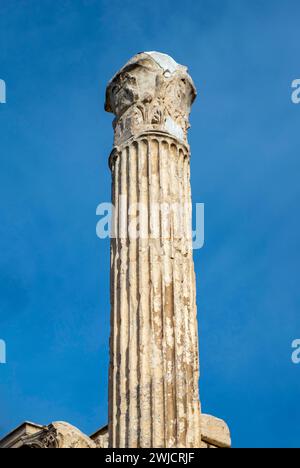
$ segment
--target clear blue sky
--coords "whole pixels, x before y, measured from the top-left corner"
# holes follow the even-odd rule
[[[291,82],[300,77],[299,54],[300,35],[299,30],[300,5],[298,0],[184,0],[135,1],[123,0],[0,0],[0,78],[7,82],[7,105],[0,105],[0,187],[1,209],[0,240],[0,337],[8,343],[8,364],[0,366],[0,436],[25,420],[46,423],[64,419],[89,434],[107,422],[107,378],[109,322],[109,243],[96,238],[96,205],[110,198],[110,176],[107,159],[112,146],[111,116],[104,113],[103,106],[106,83],[118,68],[139,51],[156,50],[170,54],[178,61],[188,65],[199,92],[193,111],[191,134],[193,199],[206,205],[206,247],[195,253],[201,347],[201,398],[204,411],[226,419],[231,428],[234,446],[300,446],[300,366],[291,364],[291,341],[300,337],[300,228],[299,213],[300,185],[300,107],[291,103]]]

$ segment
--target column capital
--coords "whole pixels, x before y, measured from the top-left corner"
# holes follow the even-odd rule
[[[162,132],[170,135],[183,142],[187,143],[187,132],[190,126],[189,121],[189,114],[197,93],[193,81],[188,72],[187,67],[177,64],[170,56],[156,52],[145,52],[136,55],[114,76],[107,86],[105,110],[114,114],[115,145],[119,145],[144,132]]]

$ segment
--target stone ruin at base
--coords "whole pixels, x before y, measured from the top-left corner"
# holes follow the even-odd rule
[[[190,150],[187,139],[191,107],[196,97],[196,89],[186,67],[179,65],[169,56],[155,52],[137,54],[112,79],[107,88],[105,110],[114,114],[114,147],[109,160],[112,173],[112,200],[114,205],[113,234],[111,245],[111,321],[108,425],[89,437],[67,423],[59,422],[47,426],[25,423],[0,441],[0,448],[226,448],[231,446],[229,429],[222,420],[202,414],[199,395],[198,326],[197,322],[196,289],[191,230],[192,212],[190,178]],[[130,226],[139,217],[139,235],[133,235]],[[172,206],[182,206],[179,210],[165,209]]]
[[[53,423],[48,426],[43,426],[28,422],[25,422],[0,441],[0,448],[23,448],[50,449],[54,448],[69,449],[86,449],[109,448],[108,427],[105,426],[89,437],[70,424],[63,422],[59,422]],[[202,415],[202,421],[201,448],[230,448],[231,444],[229,429],[226,424],[222,420],[206,415]]]

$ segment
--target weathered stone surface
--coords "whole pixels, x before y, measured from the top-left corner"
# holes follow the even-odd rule
[[[51,446],[48,448],[74,448],[79,449],[96,448],[96,444],[87,436],[75,427],[67,423],[63,422],[56,422],[48,426],[44,439],[42,439],[42,443],[45,443]],[[55,445],[53,447],[51,445]]]
[[[224,421],[209,415],[202,414],[202,425],[201,444],[200,448],[231,448],[231,439],[229,430],[227,425]],[[90,437],[96,444],[98,448],[108,448],[108,426],[106,426]]]
[[[0,449],[14,448],[15,449],[24,447],[24,440],[40,432],[45,428],[40,425],[30,422],[24,422],[24,423],[5,436],[4,438],[0,440]]]
[[[26,422],[6,436],[0,442],[0,448],[34,448],[41,449],[64,448],[68,449],[73,448],[104,449],[109,447],[109,441],[108,426],[103,427],[89,437],[85,435],[77,429],[66,423],[54,423],[47,426],[43,426],[28,422]],[[202,423],[201,448],[229,448],[231,444],[229,429],[224,421],[218,419],[207,415],[202,415]]]
[[[90,436],[90,437],[93,441],[96,444],[97,448],[108,448],[109,446],[108,426],[105,426],[98,430],[97,432]]]
[[[86,449],[97,448],[96,444],[87,436],[70,424],[63,422],[56,422],[51,424],[38,433],[23,440],[23,445],[29,448],[46,448],[51,449],[55,448],[66,449]]]
[[[231,441],[230,432],[228,427],[226,423],[222,420],[209,415],[202,414],[202,427],[201,425],[202,433],[202,441],[209,446],[214,446],[218,448],[231,448]]]
[[[187,142],[187,131],[189,127],[189,119],[190,107],[196,96],[196,90],[192,80],[187,72],[187,68],[180,65],[167,55],[155,52],[146,52],[134,57],[116,74],[107,87],[106,103],[105,107],[108,112],[112,112],[117,116],[114,122],[115,134],[115,145],[119,145],[143,132],[153,131],[157,132],[161,131],[173,136],[182,141]]]
[[[94,449],[100,447],[94,441],[72,425],[64,422],[56,422],[46,426],[41,426],[31,423],[25,423],[3,439],[0,443],[0,448],[21,448],[44,449]]]
[[[195,88],[186,68],[177,64],[168,56],[153,52],[136,55],[108,84],[106,109],[115,113],[115,146],[110,159],[113,182],[113,202],[115,207],[114,234],[111,249],[112,278],[111,283],[111,337],[109,443],[111,447],[201,447],[201,423],[198,381],[199,377],[198,344],[195,290],[195,277],[192,250],[191,224],[190,154],[187,142],[190,109],[196,94]],[[131,229],[137,216],[139,229],[138,233]]]

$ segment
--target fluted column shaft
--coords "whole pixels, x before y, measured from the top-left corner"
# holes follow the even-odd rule
[[[149,52],[138,55],[128,62],[112,80],[107,89],[106,110],[114,113],[115,146],[110,159],[113,183],[112,196],[115,207],[111,248],[111,319],[109,401],[109,445],[115,448],[151,448],[201,447],[201,419],[198,381],[199,377],[198,342],[194,264],[192,253],[191,220],[190,154],[187,138],[190,108],[196,93],[194,85],[185,68],[163,54]]]
[[[110,159],[113,177],[113,202],[115,207],[114,230],[115,235],[111,247],[112,286],[110,389],[110,446],[115,447],[197,447],[200,440],[200,410],[198,388],[198,347],[194,271],[191,235],[190,161],[188,149],[171,137],[158,137],[145,135],[116,151]],[[140,225],[135,233],[138,219]]]

